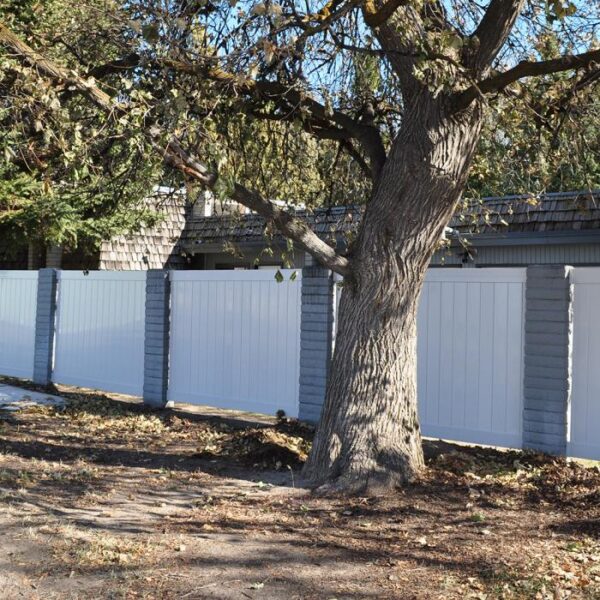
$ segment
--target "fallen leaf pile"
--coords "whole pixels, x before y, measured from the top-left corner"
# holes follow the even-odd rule
[[[36,406],[25,411],[32,414],[52,416],[67,422],[75,431],[70,432],[70,437],[92,439],[100,437],[105,440],[118,441],[132,439],[138,443],[145,440],[151,445],[189,441],[197,442],[197,452],[193,455],[199,458],[223,458],[262,468],[297,468],[305,462],[310,448],[313,429],[307,425],[281,415],[274,424],[251,428],[235,427],[219,420],[194,420],[182,419],[169,410],[158,411],[139,404],[116,401],[107,396],[90,392],[62,392],[66,400],[64,406]]]
[[[207,440],[203,440],[198,449],[198,457],[231,457],[253,465],[265,468],[297,467],[303,464],[307,458],[310,447],[310,442],[304,438],[287,434],[272,428],[256,428],[243,431],[232,430],[228,432],[223,432],[218,435],[212,436]]]
[[[514,492],[527,496],[529,501],[573,507],[595,505],[600,507],[600,468],[596,466],[591,467],[560,457],[555,457],[531,451],[505,451],[472,447],[440,454],[429,461],[429,471],[427,478],[463,484],[476,494],[484,493],[490,497],[507,492]]]

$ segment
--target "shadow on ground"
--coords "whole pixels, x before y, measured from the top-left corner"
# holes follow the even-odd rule
[[[474,597],[535,598],[557,588],[577,597],[600,597],[593,568],[599,555],[600,472],[543,455],[424,441],[428,467],[417,483],[381,498],[316,497],[305,489],[299,469],[310,445],[312,430],[296,422],[229,413],[207,415],[183,410],[152,410],[128,399],[63,388],[54,391],[68,398],[66,409],[44,408],[1,416],[0,425],[0,523],[4,537],[0,545],[0,570],[24,585],[25,598],[145,597],[150,598],[458,598]]]

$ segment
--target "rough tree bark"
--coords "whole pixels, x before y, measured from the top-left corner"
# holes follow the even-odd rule
[[[404,122],[383,169],[381,179],[367,208],[351,257],[351,270],[346,276],[340,305],[339,326],[321,422],[303,475],[325,491],[376,492],[411,481],[423,466],[423,456],[417,410],[416,370],[416,316],[418,299],[429,262],[461,195],[480,132],[482,106],[475,104],[468,110],[457,114],[448,106],[424,93]]]

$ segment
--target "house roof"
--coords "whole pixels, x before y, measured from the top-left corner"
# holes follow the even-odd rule
[[[203,217],[190,217],[182,237],[182,244],[187,247],[194,246],[207,246],[215,244],[221,244],[225,241],[235,243],[264,243],[266,222],[264,218],[254,213],[234,215]],[[354,206],[344,206],[325,209],[319,208],[311,212],[304,210],[297,210],[296,215],[304,218],[311,228],[323,238],[330,237],[334,238],[344,233],[352,231],[360,219],[363,208]]]
[[[486,198],[468,203],[466,208],[452,219],[449,227],[463,235],[473,234],[531,232],[565,232],[600,229],[600,190],[592,192],[572,192],[550,193],[538,197],[528,196],[513,196]],[[191,250],[196,250],[228,242],[239,244],[264,244],[266,221],[257,214],[243,214],[233,216],[190,217],[181,238],[181,246]],[[361,219],[363,208],[358,206],[342,206],[344,207],[318,208],[311,212],[304,210],[295,211],[297,215],[305,218],[310,227],[322,237],[334,239],[354,230]]]
[[[549,193],[539,197],[525,196],[513,196],[486,198],[479,202],[473,202],[463,211],[454,217],[451,223],[452,228],[463,233],[476,233],[482,235],[486,233],[570,231],[600,229],[600,189],[593,192],[571,192]]]

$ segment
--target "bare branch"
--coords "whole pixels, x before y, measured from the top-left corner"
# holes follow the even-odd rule
[[[600,67],[590,71],[583,75],[579,81],[574,84],[572,89],[568,95],[571,97],[575,95],[575,94],[589,86],[596,84],[600,78]],[[558,104],[563,104],[566,100],[565,98],[564,100]]]
[[[139,65],[140,57],[137,53],[132,53],[124,57],[104,64],[95,66],[88,71],[87,76],[97,79],[101,79],[110,74],[117,73],[133,69]]]
[[[354,160],[358,165],[365,175],[369,176],[369,166],[366,162],[362,156],[352,144],[351,140],[340,140],[340,146],[345,148],[348,153]]]
[[[304,29],[303,33],[298,38],[296,43],[301,43],[310,37],[331,28],[331,25],[343,17],[355,8],[358,4],[360,0],[352,0],[343,5],[344,0],[331,0],[317,13],[309,17],[319,22],[314,26],[305,26],[301,20],[295,22],[294,24]],[[343,6],[339,7],[340,3]]]
[[[378,27],[386,23],[398,8],[407,4],[407,0],[388,0],[378,8],[377,8],[374,0],[366,0],[364,6],[365,22],[371,27]]]
[[[243,94],[253,101],[272,102],[287,111],[287,118],[301,111],[311,120],[313,125],[321,129],[327,129],[326,124],[332,123],[361,143],[370,161],[372,179],[376,180],[386,159],[386,154],[379,130],[375,126],[359,123],[345,113],[327,108],[300,89],[287,86],[279,82],[263,80],[243,79],[220,68],[210,68],[205,65],[180,61],[168,61],[167,66],[179,71],[200,76],[209,79],[219,85],[230,88],[237,93]]]
[[[416,98],[423,89],[423,84],[415,77],[413,68],[423,54],[426,31],[423,12],[418,10],[409,2],[398,2],[394,0],[388,0],[384,3],[380,0],[364,0],[362,7],[365,23],[372,28],[393,70],[398,77],[405,101],[410,102],[409,98]],[[380,10],[385,18],[379,18]]]

